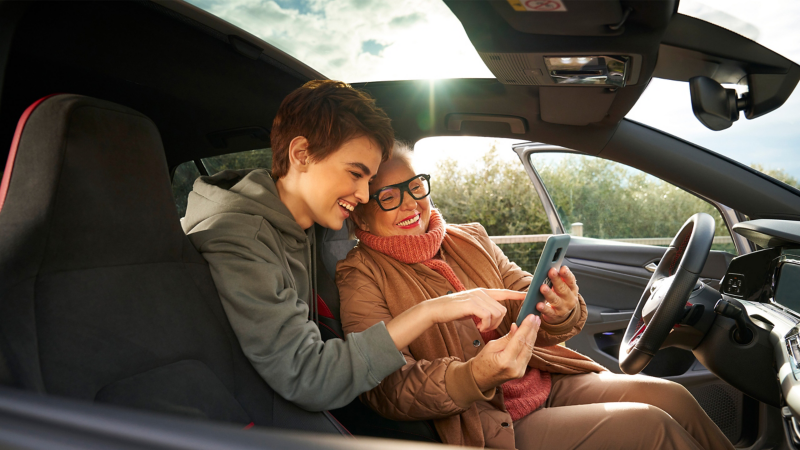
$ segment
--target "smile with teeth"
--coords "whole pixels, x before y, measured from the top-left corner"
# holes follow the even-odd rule
[[[402,222],[397,223],[397,225],[403,227],[403,226],[407,226],[415,223],[419,221],[420,219],[420,215],[418,214],[413,217],[409,219]]]
[[[341,200],[338,201],[339,206],[340,206],[352,212],[354,210],[355,206]]]

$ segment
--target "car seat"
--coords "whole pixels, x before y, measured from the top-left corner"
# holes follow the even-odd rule
[[[315,231],[317,258],[322,264],[317,264],[317,280],[320,330],[324,340],[343,336],[339,307],[339,293],[334,281],[336,264],[339,260],[344,259],[350,249],[356,245],[356,241],[351,239],[346,226],[339,230],[332,230],[315,224]],[[343,408],[330,411],[348,430],[357,435],[429,442],[442,442],[431,421],[394,421],[383,417],[362,403],[358,398]]]
[[[47,97],[31,105],[20,120],[0,188],[0,366],[5,366],[4,383],[40,393],[235,423],[343,434],[349,434],[329,413],[310,413],[281,398],[261,378],[244,355],[224,313],[208,267],[180,228],[160,135],[154,123],[144,115],[123,106],[83,96],[64,94]]]

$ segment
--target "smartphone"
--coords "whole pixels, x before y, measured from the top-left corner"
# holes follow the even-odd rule
[[[540,315],[540,312],[536,309],[536,305],[540,302],[546,301],[544,297],[538,289],[543,283],[552,288],[552,283],[548,275],[549,269],[561,267],[570,239],[570,235],[564,234],[550,236],[547,240],[535,270],[531,284],[529,288],[525,299],[516,320],[517,325],[520,326],[522,322],[529,314]]]

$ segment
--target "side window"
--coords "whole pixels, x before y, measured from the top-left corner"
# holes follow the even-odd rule
[[[186,211],[188,194],[192,189],[194,181],[201,175],[193,161],[189,161],[181,164],[177,167],[173,175],[172,184],[173,195],[179,217],[184,217]]]
[[[531,164],[539,174],[552,200],[566,231],[572,235],[640,244],[667,246],[684,222],[694,213],[703,212],[712,216],[716,222],[716,231],[712,249],[737,254],[727,226],[715,206],[673,185],[633,168],[615,162],[592,156],[564,153],[533,153],[530,157]]]
[[[266,148],[222,155],[202,159],[201,162],[206,172],[210,174],[214,174],[224,170],[233,170],[257,168],[264,168],[270,170],[272,165],[272,149]],[[193,160],[181,164],[177,167],[173,175],[172,184],[173,193],[179,217],[184,217],[186,209],[188,195],[192,189],[194,182],[201,174]]]

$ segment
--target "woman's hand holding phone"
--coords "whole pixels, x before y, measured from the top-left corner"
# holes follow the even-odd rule
[[[556,324],[563,322],[578,304],[578,294],[579,290],[575,276],[566,266],[562,266],[557,270],[554,268],[547,273],[553,287],[551,288],[544,284],[540,286],[539,291],[545,297],[545,301],[537,304],[536,308],[540,312],[542,319],[549,323]]]

